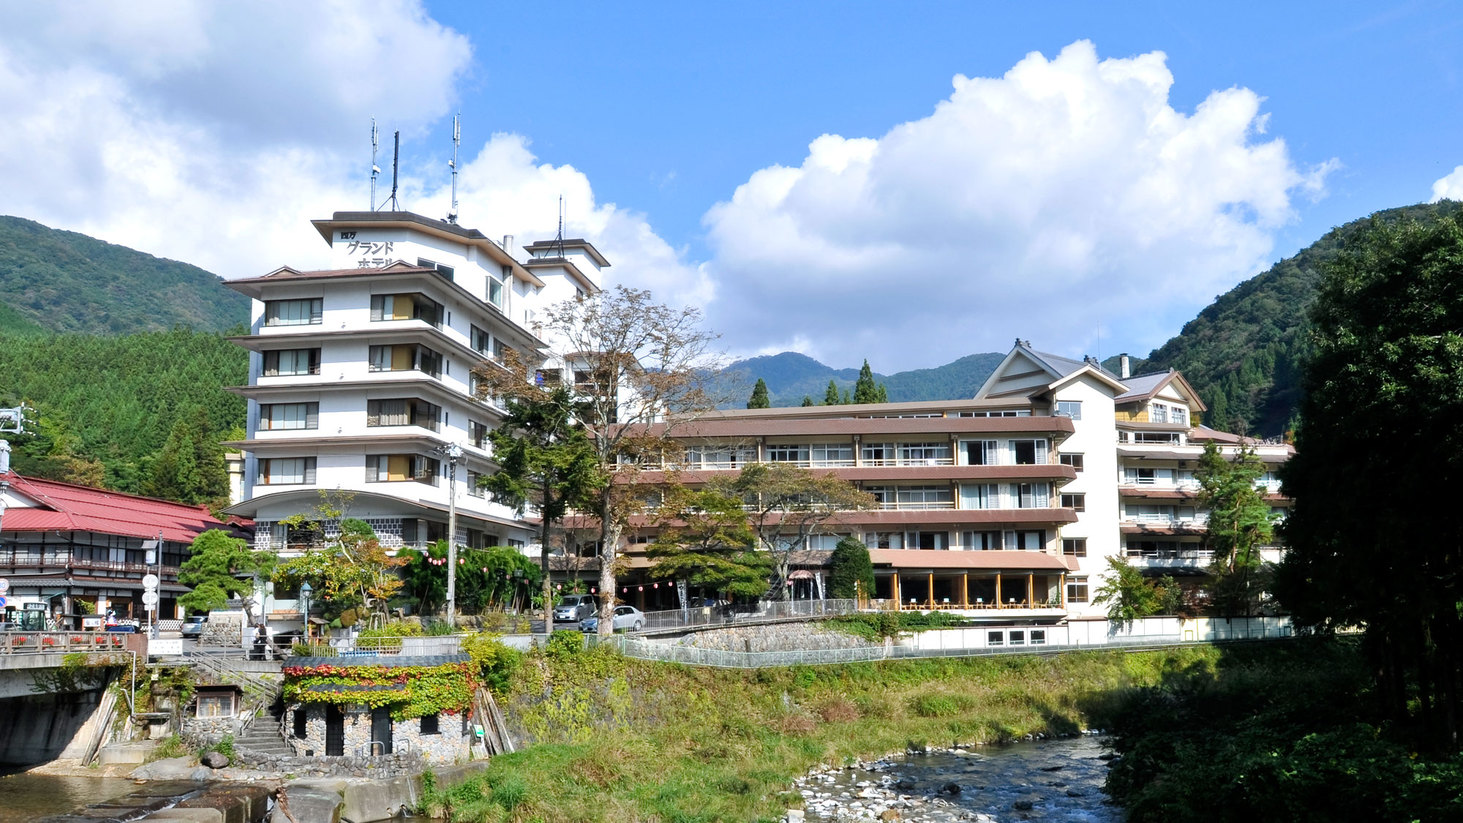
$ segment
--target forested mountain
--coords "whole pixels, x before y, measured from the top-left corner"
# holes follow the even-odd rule
[[[58,230],[18,217],[0,216],[0,333],[33,333],[38,330],[95,334],[121,334],[146,331],[165,331],[177,326],[201,330],[221,331],[248,321],[249,299],[224,287],[218,277],[195,266],[156,257],[73,232]]]
[[[757,379],[762,378],[768,386],[772,407],[799,406],[806,395],[819,404],[824,399],[829,381],[833,381],[840,391],[852,392],[859,373],[859,368],[834,369],[810,357],[795,352],[784,352],[776,355],[755,357],[733,363],[722,371],[723,394],[728,397],[727,407],[738,408],[744,405]],[[900,372],[885,376],[874,372],[874,380],[885,385],[890,402],[971,398],[981,384],[994,370],[1004,356],[1001,352],[968,355],[941,367]]]
[[[1220,296],[1182,329],[1181,333],[1150,354],[1135,370],[1179,369],[1210,406],[1205,422],[1217,428],[1264,436],[1279,436],[1294,427],[1299,400],[1300,369],[1308,350],[1307,312],[1313,302],[1322,266],[1374,219],[1388,222],[1403,219],[1425,220],[1463,208],[1463,204],[1446,201],[1385,210],[1334,229],[1305,249]]]
[[[108,337],[76,334],[0,337],[0,406],[10,407],[22,401],[34,408],[32,433],[8,437],[13,447],[13,468],[20,473],[159,497],[213,503],[227,494],[219,440],[243,436],[245,401],[224,388],[247,383],[247,352],[215,333],[177,330]]]

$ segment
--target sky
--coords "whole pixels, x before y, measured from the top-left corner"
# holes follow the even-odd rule
[[[401,206],[437,218],[451,207],[452,115],[461,112],[459,222],[493,237],[552,238],[563,196],[568,235],[587,237],[612,261],[607,282],[651,290],[659,302],[700,307],[730,359],[794,349],[841,369],[867,360],[878,373],[937,366],[971,353],[1007,350],[1015,337],[1064,356],[1149,353],[1217,296],[1342,224],[1379,210],[1463,193],[1463,5],[1445,2],[1141,3],[766,2],[502,3],[421,0],[0,2],[0,211],[197,265],[228,279],[325,264],[327,250],[308,220],[370,207],[371,120],[381,131],[379,208],[389,187],[392,133],[402,135]]]

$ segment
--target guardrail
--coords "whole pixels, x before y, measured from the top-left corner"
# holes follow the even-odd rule
[[[837,649],[742,652],[717,650],[648,641],[631,637],[617,637],[613,641],[625,656],[639,659],[720,668],[752,669],[804,665],[828,665],[895,660],[952,657],[980,657],[1043,654],[1071,651],[1090,651],[1106,649],[1136,651],[1225,641],[1187,641],[1175,636],[1113,640],[1104,644],[1042,644],[1017,647],[985,647],[929,648],[893,643],[887,645]],[[1288,639],[1287,635],[1254,639]]]
[[[420,656],[460,654],[463,635],[439,635],[433,636],[393,637],[346,640],[308,644],[308,654],[301,656],[320,657],[385,656]]]
[[[88,631],[69,632],[0,632],[0,654],[58,654],[82,652],[110,652],[126,650],[127,635],[132,633]]]

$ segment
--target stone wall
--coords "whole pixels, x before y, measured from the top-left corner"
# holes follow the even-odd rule
[[[870,646],[869,642],[847,633],[821,628],[815,624],[799,623],[753,625],[710,630],[689,635],[680,641],[684,645],[720,651],[745,652],[762,652],[862,648]]]
[[[199,640],[199,645],[224,647],[241,648],[241,640],[244,621],[244,616],[239,614],[213,613],[203,625]]]
[[[417,753],[428,763],[449,764],[467,760],[473,737],[470,723],[465,723],[463,715],[443,713],[438,716],[438,734],[423,734],[421,717],[392,721],[392,749],[398,753]],[[301,738],[291,737],[289,741],[298,755],[323,756],[326,749],[326,705],[312,704],[293,704],[286,709],[286,730],[294,731],[294,711],[304,709],[306,720],[305,736]],[[346,706],[344,710],[344,752],[347,757],[367,755],[372,751],[371,710],[363,706]]]

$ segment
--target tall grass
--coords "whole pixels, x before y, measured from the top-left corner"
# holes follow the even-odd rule
[[[485,772],[467,786],[429,791],[425,810],[458,821],[703,821],[775,820],[802,799],[788,792],[792,780],[819,763],[840,764],[917,745],[995,742],[1037,733],[1062,734],[1106,724],[1118,693],[1160,682],[1166,674],[1213,666],[1218,653],[1202,647],[1139,653],[1095,652],[1042,657],[921,660],[749,671],[726,671],[625,659],[605,647],[530,655],[513,674],[506,695],[507,714],[526,744],[517,753],[494,758]]]

